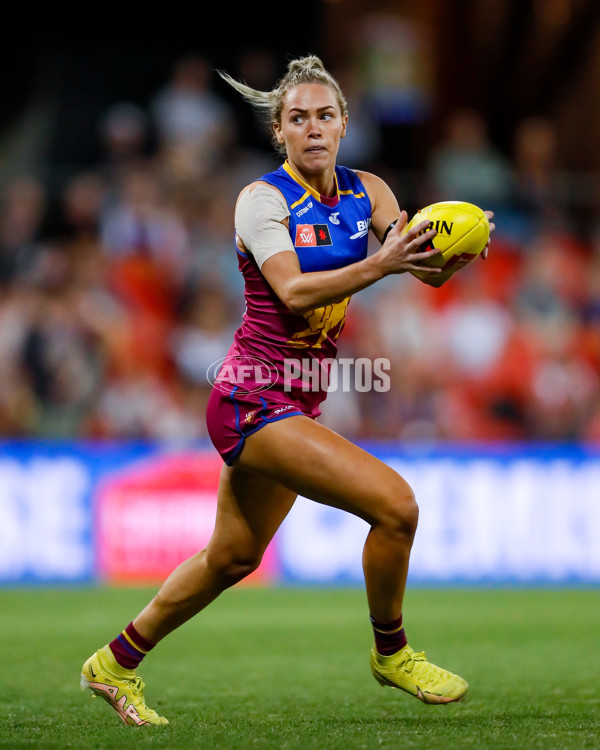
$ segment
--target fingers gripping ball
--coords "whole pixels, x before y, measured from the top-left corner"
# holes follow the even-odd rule
[[[426,229],[436,228],[437,234],[428,246],[423,246],[423,250],[440,249],[441,253],[426,260],[423,264],[450,270],[464,265],[480,255],[489,242],[490,230],[489,220],[483,210],[473,204],[459,201],[448,201],[433,204],[417,212],[404,228],[404,232],[427,219],[431,224]]]

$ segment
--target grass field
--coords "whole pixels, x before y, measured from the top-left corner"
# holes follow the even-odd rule
[[[370,675],[368,660],[371,637],[363,591],[351,589],[266,589],[243,587],[227,592],[200,616],[164,641],[142,667],[148,702],[171,720],[168,728],[125,728],[105,703],[79,691],[79,669],[85,658],[126,624],[150,596],[150,590],[104,589],[0,590],[0,748],[207,748],[303,750],[308,747],[338,750],[382,748],[484,748],[537,749],[600,748],[600,595],[594,590],[410,590],[406,598],[405,617],[410,643],[418,650],[425,650],[431,659],[466,676],[471,685],[469,702],[447,706],[427,706],[399,691],[381,688]]]

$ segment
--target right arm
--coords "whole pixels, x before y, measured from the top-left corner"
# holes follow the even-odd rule
[[[436,234],[435,230],[431,230],[420,236],[416,235],[430,222],[424,222],[403,235],[399,235],[406,222],[406,214],[390,231],[382,250],[362,260],[337,269],[302,273],[296,252],[280,252],[266,260],[261,270],[266,279],[278,296],[291,311],[300,314],[322,306],[340,301],[369,286],[390,274],[397,274],[422,267],[413,263],[436,254],[440,251],[419,252],[419,248]],[[433,273],[439,273],[439,269],[435,269]]]
[[[407,220],[406,212],[401,212],[399,220],[389,232],[384,243],[378,252],[358,262],[336,269],[303,273],[288,231],[287,219],[279,215],[272,220],[261,216],[260,204],[250,211],[253,186],[249,186],[247,196],[243,190],[244,202],[242,209],[236,212],[236,221],[248,226],[238,227],[238,236],[243,246],[255,255],[263,275],[282,302],[293,312],[299,314],[339,301],[369,286],[388,275],[424,269],[420,262],[436,254],[437,250],[419,252],[421,245],[426,244],[436,233],[434,229],[417,236],[429,223],[423,222],[402,235],[402,230]],[[266,242],[261,245],[261,237],[267,237],[271,250],[261,257],[265,250]],[[431,275],[439,274],[439,269],[431,269]],[[242,223],[242,214],[246,215]]]

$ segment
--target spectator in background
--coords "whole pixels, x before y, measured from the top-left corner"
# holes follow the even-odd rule
[[[106,177],[112,181],[118,180],[123,177],[123,173],[142,164],[147,158],[150,145],[150,135],[149,118],[143,109],[131,102],[124,102],[109,107],[100,121],[99,130],[99,135],[102,148],[102,158],[101,167]]]
[[[268,49],[259,47],[242,50],[237,66],[239,78],[252,87],[261,90],[266,90],[277,76],[277,64],[272,54]],[[233,99],[230,105],[235,109],[236,131],[236,139],[240,147],[272,155],[273,149],[268,128],[260,119],[249,115],[246,108],[239,106],[239,102]]]
[[[218,289],[226,290],[230,304],[236,305],[239,312],[243,305],[243,279],[238,267],[237,257],[230,252],[234,232],[231,216],[236,201],[217,190],[215,193],[206,198],[198,213],[191,231],[192,256],[189,264],[188,279],[195,282],[202,289],[206,289],[212,284]]]
[[[589,283],[587,276],[588,253],[583,245],[568,235],[547,229],[539,232],[529,240],[520,275],[513,290],[513,301],[516,314],[521,322],[533,321],[539,325],[556,318],[566,321],[572,315],[579,317]]]
[[[519,414],[506,413],[509,406],[500,400],[499,388],[493,386],[498,369],[502,369],[511,355],[509,344],[516,323],[509,309],[490,293],[493,280],[486,268],[483,274],[477,266],[472,265],[467,275],[457,280],[452,296],[437,317],[438,331],[442,338],[447,364],[437,405],[438,438],[455,440],[504,439],[510,430],[519,429]]]
[[[547,230],[538,234],[530,244],[521,275],[513,297],[513,303],[521,332],[526,338],[529,350],[529,370],[522,377],[527,388],[529,429],[530,436],[546,440],[574,440],[581,434],[585,420],[593,410],[594,399],[600,380],[600,367],[588,355],[584,312],[589,295],[589,253],[570,236]]]
[[[385,160],[389,166],[402,171],[420,168],[422,151],[421,138],[423,127],[430,119],[434,100],[433,77],[433,63],[434,57],[431,53],[431,29],[407,15],[372,4],[372,8],[356,17],[353,22],[353,37],[360,42],[354,49],[355,58],[360,64],[369,93],[368,98],[371,111],[379,127],[385,151]]]
[[[356,169],[375,169],[381,155],[382,143],[382,137],[380,128],[374,114],[372,104],[368,94],[368,89],[364,82],[365,75],[358,64],[349,64],[340,65],[333,73],[346,93],[349,111],[352,118],[351,125],[347,130],[345,138],[341,141],[338,154],[341,162],[347,164]]]
[[[382,288],[381,293],[372,298],[369,314],[363,317],[370,329],[362,332],[363,345],[370,357],[386,357],[390,362],[390,391],[382,394],[374,393],[360,394],[361,428],[370,437],[393,440],[409,438],[433,439],[436,435],[432,410],[439,374],[446,371],[442,335],[438,324],[436,311],[426,290],[422,290],[407,277],[398,277]]]
[[[8,182],[3,191],[0,202],[0,283],[23,282],[36,272],[36,268],[43,250],[41,241],[43,225],[46,215],[48,199],[46,188],[39,179],[30,175],[25,175],[14,178]]]
[[[96,171],[83,171],[74,175],[63,185],[56,213],[54,237],[60,242],[64,252],[69,254],[76,264],[76,256],[85,254],[90,247],[97,251],[101,250],[99,231],[100,219],[105,208],[109,182]]]
[[[229,107],[222,98],[213,91],[210,84],[211,69],[208,61],[201,56],[191,55],[178,60],[166,85],[158,91],[151,104],[150,110],[158,141],[158,156],[165,172],[176,182],[182,180],[186,182],[206,178],[225,158],[226,151],[235,141],[234,120]]]
[[[35,432],[38,436],[68,437],[79,432],[80,425],[84,421],[101,372],[99,351],[78,313],[71,290],[66,280],[49,289],[39,289],[34,304],[34,311],[29,329],[23,344],[23,366],[37,403],[37,416]]]
[[[505,307],[488,295],[483,276],[475,265],[470,267],[468,273],[457,279],[452,300],[440,313],[437,320],[438,331],[458,378],[477,379],[484,375],[490,369],[504,356],[509,334],[513,323],[510,313]]]
[[[100,233],[103,251],[110,264],[110,288],[130,315],[132,336],[127,356],[135,361],[137,369],[143,365],[153,377],[163,378],[168,376],[170,369],[168,340],[180,296],[186,285],[190,250],[188,233],[182,217],[170,203],[162,185],[150,165],[128,173],[122,182],[116,203],[106,209],[100,217]]]
[[[127,173],[119,184],[119,189],[115,203],[107,207],[100,216],[100,229],[102,242],[107,254],[116,259],[134,256],[152,258],[174,272],[182,267],[184,257],[187,251],[187,237],[181,217],[169,205],[163,188],[153,169],[147,164]]]
[[[567,197],[559,169],[557,132],[553,123],[543,117],[528,117],[519,123],[514,138],[513,168],[514,172],[514,190],[512,205],[515,216],[521,227],[521,239],[526,242],[528,237],[545,228],[563,230],[568,224],[564,209]]]
[[[512,169],[510,163],[490,142],[486,123],[481,115],[473,109],[462,109],[456,111],[449,116],[443,137],[431,150],[427,176],[427,202],[450,200],[459,200],[487,206],[497,214],[509,204],[512,191]]]
[[[214,282],[209,286],[200,286],[194,289],[184,304],[178,323],[174,326],[170,340],[171,351],[178,375],[184,381],[195,386],[204,396],[205,405],[212,386],[208,376],[212,365],[226,356],[238,320],[239,308],[231,305],[227,291],[220,289]]]
[[[23,362],[22,353],[29,334],[30,320],[35,299],[35,294],[22,285],[2,283],[0,301],[0,437],[27,437],[35,434],[38,417],[38,407],[34,392],[30,384]]]
[[[189,438],[190,418],[178,405],[174,390],[146,366],[137,366],[133,359],[129,358],[119,374],[114,376],[105,382],[96,400],[94,410],[90,418],[90,432],[94,437],[108,438],[153,440],[180,443]],[[202,437],[197,429],[192,438]]]

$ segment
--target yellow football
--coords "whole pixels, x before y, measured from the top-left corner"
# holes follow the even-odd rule
[[[484,211],[474,204],[458,201],[437,202],[418,211],[404,228],[403,232],[426,220],[430,223],[427,229],[436,228],[437,234],[427,246],[423,246],[423,251],[435,248],[441,250],[440,254],[427,260],[423,264],[451,269],[459,263],[463,265],[480,255],[489,242],[490,228],[489,221]]]

